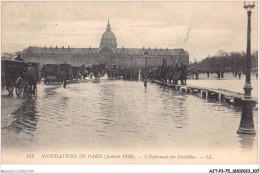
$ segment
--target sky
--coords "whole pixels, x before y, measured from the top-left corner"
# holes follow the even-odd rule
[[[108,19],[109,18],[112,30],[116,36],[118,48],[149,48],[183,48],[189,53],[190,61],[201,60],[209,55],[215,55],[220,49],[228,52],[235,51],[246,51],[247,25],[247,14],[242,1],[224,2],[136,2],[57,2],[2,2],[2,7],[1,11],[2,19],[1,29],[2,29],[1,52],[5,52],[12,53],[17,51],[21,51],[29,46],[48,47],[60,47],[89,48],[87,47],[95,48],[99,47],[102,34],[105,32]],[[257,7],[252,10],[252,36],[251,47],[253,51],[258,49],[258,36],[257,29],[258,9]]]

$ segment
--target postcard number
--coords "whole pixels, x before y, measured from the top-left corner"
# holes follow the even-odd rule
[[[26,154],[26,158],[34,158],[34,154]]]

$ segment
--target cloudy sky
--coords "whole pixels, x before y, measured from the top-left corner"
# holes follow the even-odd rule
[[[195,59],[200,60],[207,56],[216,54],[218,50],[233,51],[246,51],[247,12],[243,7],[243,1],[240,2],[2,2],[2,52],[11,52],[20,51],[29,46],[33,46],[62,47],[87,47],[91,46],[92,48],[99,47],[101,36],[106,29],[107,21],[109,17],[112,30],[115,34],[117,39],[118,47],[133,48],[141,48],[145,47],[158,48],[183,48],[189,52],[191,62]],[[256,7],[252,15],[252,49],[257,50],[258,35],[257,34],[257,20],[258,12]]]

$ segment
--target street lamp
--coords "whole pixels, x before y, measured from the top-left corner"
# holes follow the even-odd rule
[[[247,46],[246,65],[246,80],[243,90],[244,88],[244,97],[242,100],[242,114],[239,128],[238,129],[237,133],[249,134],[253,134],[257,133],[255,132],[253,119],[252,106],[254,101],[252,100],[251,93],[252,89],[250,77],[251,75],[251,11],[255,6],[254,2],[253,2],[248,1],[244,2],[244,7],[247,11],[248,18],[247,33]]]
[[[133,58],[131,57],[130,61],[131,59],[131,81],[133,78],[133,71],[132,66]]]
[[[145,72],[144,85],[146,88],[147,84],[147,58],[149,53],[148,53],[146,50],[144,54],[145,56]]]

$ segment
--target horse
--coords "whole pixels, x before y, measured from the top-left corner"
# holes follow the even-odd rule
[[[182,85],[186,85],[187,75],[187,69],[185,68],[181,68],[180,71],[180,76],[179,80],[180,80]]]
[[[178,80],[180,80],[182,85],[186,85],[187,73],[187,71],[185,67],[180,67],[182,68],[176,68],[172,71],[171,76],[172,81],[173,79],[174,84],[178,84]]]
[[[38,71],[36,67],[29,66],[27,69],[26,73],[21,77],[19,77],[16,81],[16,86],[20,87],[24,86],[23,87],[24,94],[25,93],[27,93],[28,97],[31,93],[31,95],[36,95],[37,89],[37,85],[40,76]],[[18,91],[19,89],[19,88],[17,89]]]
[[[167,80],[167,71],[166,67],[161,67],[159,73],[160,71],[159,77],[162,82],[168,81]]]
[[[28,67],[27,71],[28,85],[28,89],[30,94],[34,94],[34,96],[37,90],[37,84],[39,80],[39,73],[37,69],[38,68],[33,67],[29,66],[31,67]]]
[[[176,67],[173,71],[172,74],[173,83],[176,84],[178,84],[178,80],[180,79],[179,76],[180,78],[180,73],[179,68]]]

